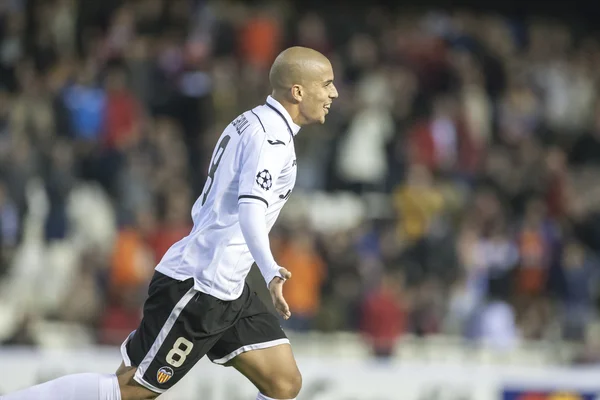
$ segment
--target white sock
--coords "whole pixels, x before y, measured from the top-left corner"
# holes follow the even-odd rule
[[[119,384],[115,374],[106,375],[106,374],[83,373],[66,376],[47,382],[1,397],[2,400],[105,400],[121,400]]]
[[[258,393],[256,400],[278,400],[266,396],[261,393]],[[285,399],[288,400],[297,400],[295,399]],[[279,399],[282,400],[284,399]]]

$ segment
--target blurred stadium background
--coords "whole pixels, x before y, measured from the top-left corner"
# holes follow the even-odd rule
[[[268,92],[268,69],[277,52],[291,44],[317,48],[332,60],[340,95],[324,125],[305,128],[297,138],[298,184],[271,237],[275,257],[295,275],[284,288],[294,316],[283,323],[293,342],[305,380],[300,399],[505,400],[589,400],[599,398],[600,324],[600,134],[598,5],[576,2],[458,2],[450,9],[441,2],[371,2],[147,0],[0,0],[0,394],[66,373],[84,371],[112,372],[120,362],[118,346],[140,320],[140,309],[153,268],[168,247],[190,230],[190,207],[203,185],[214,142],[226,124],[241,112],[263,102]],[[161,398],[233,400],[255,398],[254,389],[232,371],[202,362],[174,393]],[[254,269],[250,278],[256,290],[265,295],[263,280]]]

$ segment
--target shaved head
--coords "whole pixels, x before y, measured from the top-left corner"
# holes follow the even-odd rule
[[[269,75],[270,84],[273,90],[272,96],[282,104],[290,113],[294,121],[300,125],[304,125],[317,122],[323,123],[333,100],[339,96],[333,82],[333,70],[330,62],[324,55],[317,51],[306,47],[290,47],[279,54],[273,63]]]
[[[314,80],[324,68],[331,68],[330,62],[324,55],[317,51],[309,48],[297,46],[289,48],[280,53],[273,63],[270,71],[269,78],[272,88],[277,91],[282,90],[289,90],[295,84],[304,85]]]

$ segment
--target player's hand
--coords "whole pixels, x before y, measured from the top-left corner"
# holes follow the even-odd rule
[[[288,270],[284,268],[280,268],[279,271],[281,275],[285,278],[285,280],[279,277],[274,277],[269,284],[269,289],[274,306],[277,312],[286,320],[291,316],[291,311],[290,313],[289,307],[283,296],[283,285],[286,280],[291,278],[292,274]]]

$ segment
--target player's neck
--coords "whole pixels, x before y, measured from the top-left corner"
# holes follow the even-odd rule
[[[292,120],[296,125],[300,126],[304,125],[302,119],[298,106],[288,101],[282,96],[276,93],[272,93],[271,97],[280,103],[290,116]]]

